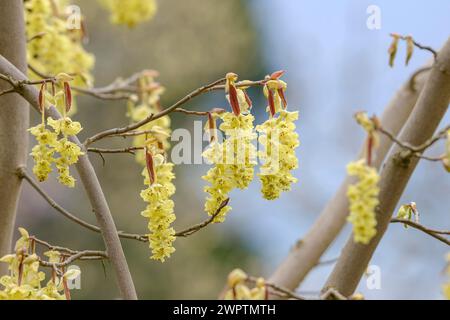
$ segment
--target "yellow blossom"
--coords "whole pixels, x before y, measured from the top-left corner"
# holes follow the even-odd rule
[[[347,191],[347,195],[350,205],[350,214],[348,218],[348,221],[353,224],[353,233],[355,242],[364,244],[368,244],[372,238],[376,235],[376,227],[377,223],[375,210],[379,203],[378,197],[379,191],[378,183],[379,181],[379,176],[376,169],[368,166],[365,159],[362,159],[358,161],[350,163],[347,167],[347,171],[350,176],[355,176],[359,179],[356,183],[350,186]]]
[[[296,126],[294,122],[298,119],[298,112],[290,112],[285,110],[281,110],[278,117],[272,117],[261,125],[257,126],[256,130],[260,133],[259,141],[263,148],[259,153],[259,157],[262,162],[261,171],[259,175],[262,185],[261,191],[265,199],[270,200],[277,199],[283,191],[289,191],[292,184],[298,181],[292,174],[292,170],[298,168],[298,160],[295,153],[295,149],[300,145],[298,135],[295,131]]]
[[[111,21],[114,23],[127,25],[128,27],[132,27],[141,22],[151,19],[154,15],[157,9],[157,5],[155,0],[129,0],[125,1],[121,0],[101,0],[99,1],[111,11]]]
[[[31,252],[30,241],[30,237],[27,231],[23,228],[19,228],[21,236],[16,243],[15,248],[16,253],[7,255],[1,258],[0,262],[8,264],[9,275],[5,275],[0,278],[0,300],[65,300],[66,296],[60,292],[64,290],[63,284],[61,279],[56,277],[48,282],[46,286],[42,286],[42,283],[45,279],[45,273],[39,270],[40,264],[40,258],[33,252]],[[49,251],[44,254],[49,257],[48,262],[53,263],[59,262],[59,253],[55,251]],[[71,275],[66,273],[62,277],[67,277]]]
[[[214,165],[202,178],[211,184],[203,189],[210,195],[206,198],[205,211],[210,215],[217,214],[214,222],[223,222],[227,213],[231,210],[230,206],[226,205],[217,213],[219,209],[228,198],[228,194],[235,188],[246,189],[253,179],[256,154],[256,149],[252,142],[256,139],[256,135],[253,131],[253,125],[254,117],[250,114],[240,114],[237,116],[233,113],[224,113],[220,117],[223,121],[219,128],[225,133],[226,139],[222,144],[214,140],[202,155],[210,163]]]
[[[176,238],[175,231],[170,225],[175,221],[176,217],[174,213],[174,203],[170,198],[175,192],[175,187],[172,182],[175,177],[172,163],[166,163],[163,156],[159,154],[154,156],[150,155],[153,169],[156,174],[155,180],[152,184],[147,167],[143,169],[144,183],[148,187],[141,192],[141,198],[148,203],[146,209],[140,214],[149,219],[148,228],[150,232],[148,236],[149,241],[149,245],[152,251],[151,258],[163,262],[175,251],[173,244]]]

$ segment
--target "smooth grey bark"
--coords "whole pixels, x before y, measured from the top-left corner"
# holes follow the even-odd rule
[[[10,252],[16,212],[21,188],[21,181],[16,174],[17,167],[26,165],[28,141],[27,129],[29,125],[29,110],[27,102],[16,93],[0,96],[0,257]],[[0,53],[24,73],[27,67],[26,60],[26,42],[25,38],[23,1],[14,0],[2,0],[0,6]],[[0,81],[0,91],[10,88],[8,84]],[[1,263],[0,268],[0,274],[4,274],[8,265]]]
[[[354,180],[347,176],[333,197],[327,204],[316,221],[306,235],[292,249],[287,256],[277,268],[270,278],[271,282],[287,288],[294,291],[307,275],[317,264],[320,258],[338,235],[346,223],[346,219],[348,215],[348,202],[346,194],[348,187]],[[384,128],[397,135],[408,118],[415,104],[427,78],[428,72],[422,72],[426,68],[421,68],[419,73],[405,83],[398,91],[392,99],[384,111],[381,117],[381,122]],[[373,164],[376,168],[380,167],[392,145],[392,141],[385,136],[380,136],[380,143],[375,153]],[[362,146],[359,154],[358,159],[363,156],[365,146]]]
[[[367,246],[355,243],[352,235],[346,244],[338,261],[327,281],[323,289],[324,292],[332,287],[345,296],[351,295],[356,288],[373,254],[387,229],[394,210],[419,160],[417,157],[404,159],[401,147],[395,145],[381,171],[380,184],[380,192],[379,196],[380,204],[377,210],[377,234]],[[411,115],[405,125],[398,138],[401,141],[417,147],[432,137],[448,108],[450,101],[450,37],[439,54]]]

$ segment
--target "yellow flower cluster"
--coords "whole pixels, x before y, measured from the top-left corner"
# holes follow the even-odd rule
[[[237,116],[233,113],[224,113],[219,117],[223,120],[219,128],[226,134],[226,139],[221,143],[213,141],[203,154],[204,158],[214,165],[202,178],[211,184],[203,189],[210,195],[206,198],[205,211],[211,216],[217,214],[213,222],[223,222],[227,213],[232,207],[222,205],[228,198],[228,194],[235,188],[242,189],[246,189],[253,179],[254,173],[254,167],[256,163],[256,149],[252,142],[256,139],[256,135],[253,131],[253,125],[254,117],[250,114],[240,114]]]
[[[67,1],[61,0],[30,0],[25,3],[26,9],[25,15],[27,36],[30,40],[28,43],[28,62],[41,73],[50,75],[54,75],[64,72],[75,75],[74,85],[83,86],[92,85],[92,76],[90,72],[94,64],[94,57],[85,51],[81,43],[83,32],[82,28],[70,30],[67,28],[66,21],[67,17],[65,11],[67,5]]]
[[[444,297],[448,300],[450,300],[450,281],[447,282],[447,283],[443,285],[443,291]],[[449,277],[450,279],[450,253],[448,253],[446,257],[447,262],[446,273],[447,277]]]
[[[174,203],[170,198],[175,192],[175,187],[172,181],[175,177],[172,163],[166,163],[164,157],[160,154],[153,156],[149,152],[147,155],[148,167],[143,169],[144,183],[149,187],[141,192],[141,198],[148,203],[147,208],[140,214],[149,219],[148,228],[150,232],[148,236],[149,240],[149,244],[153,254],[150,258],[164,262],[175,250],[173,243],[176,239],[174,230],[170,225],[175,221],[176,217],[174,213]]]
[[[75,270],[70,270],[61,277],[54,276],[44,287],[40,283],[45,280],[45,272],[39,271],[40,263],[40,259],[32,250],[31,240],[27,231],[23,228],[19,228],[22,237],[16,242],[15,253],[3,256],[0,261],[8,264],[9,275],[5,275],[0,278],[0,284],[3,288],[0,291],[0,300],[65,300],[66,296],[60,291],[64,291],[65,281],[73,279],[79,276],[79,271]],[[43,254],[49,257],[48,263],[58,263],[60,257],[58,252],[54,251],[50,251]]]
[[[267,290],[265,284],[265,280],[262,278],[258,278],[256,281],[256,285],[254,288],[250,289],[246,284],[248,277],[246,273],[240,269],[235,269],[229,274],[227,284],[230,289],[226,291],[224,298],[226,300],[267,300]]]
[[[75,122],[67,117],[55,120],[50,117],[47,120],[47,125],[53,129],[51,130],[43,123],[29,129],[29,130],[39,143],[32,149],[31,155],[35,163],[33,171],[39,181],[43,181],[47,180],[48,176],[52,171],[52,163],[54,163],[57,169],[59,174],[58,178],[59,182],[69,187],[74,187],[75,183],[75,179],[70,174],[69,166],[76,163],[79,157],[84,154],[81,150],[79,146],[69,140],[68,137],[77,135],[82,129],[79,122]]]
[[[265,151],[259,151],[259,157],[263,162],[259,175],[262,185],[261,191],[265,199],[270,200],[277,199],[283,191],[290,191],[292,183],[296,183],[297,179],[292,175],[291,171],[298,168],[298,160],[295,153],[295,149],[300,145],[298,135],[295,131],[296,126],[294,122],[298,119],[298,112],[291,112],[284,110],[280,110],[278,118],[272,117],[261,125],[257,126],[256,130],[260,133],[259,140]]]
[[[378,188],[379,177],[378,172],[373,168],[367,165],[365,158],[358,161],[350,163],[347,167],[347,171],[350,176],[356,176],[359,180],[354,184],[349,186],[347,193],[350,205],[350,214],[348,218],[348,221],[353,224],[353,229],[354,241],[357,243],[368,244],[372,238],[376,235],[376,227],[377,223],[375,210],[379,203],[378,197],[379,193],[379,186]]]
[[[129,0],[125,1],[121,0],[99,0],[103,5],[111,11],[111,20],[113,23],[126,25],[129,27],[133,27],[137,24],[151,19],[155,14],[157,9],[157,5],[155,0]]]
[[[165,88],[158,84],[154,80],[158,73],[154,71],[147,71],[144,76],[140,78],[139,83],[141,94],[140,98],[133,96],[128,102],[128,110],[127,115],[133,123],[138,122],[157,112],[161,111],[160,102],[160,97],[164,92]],[[133,147],[141,147],[149,143],[149,141],[158,147],[159,152],[166,152],[170,147],[169,138],[171,134],[170,124],[171,124],[169,116],[166,115],[141,126],[139,130],[148,132],[148,134],[144,134],[136,135],[133,139]],[[137,162],[142,165],[145,165],[145,152],[137,152],[135,157]]]
[[[254,176],[254,167],[256,164],[256,147],[252,144],[256,139],[256,135],[253,131],[254,127],[254,117],[249,113],[252,106],[252,103],[246,92],[244,87],[237,88],[236,83],[238,76],[233,73],[226,74],[226,82],[225,87],[226,97],[231,107],[232,111],[219,114],[214,114],[209,120],[209,129],[216,129],[215,118],[219,116],[222,122],[219,128],[225,135],[225,139],[221,144],[213,131],[214,137],[208,148],[204,151],[203,156],[209,163],[215,165],[202,178],[211,184],[203,189],[210,195],[206,198],[205,210],[211,217],[215,215],[214,222],[223,222],[227,213],[232,209],[227,205],[228,195],[233,189],[237,188],[242,190],[248,187]]]

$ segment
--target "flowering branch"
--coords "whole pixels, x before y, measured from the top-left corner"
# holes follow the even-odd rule
[[[99,233],[101,232],[100,228],[81,219],[77,217],[62,207],[43,190],[26,171],[25,168],[19,168],[17,172],[19,177],[26,180],[43,198],[50,206],[60,213],[65,217],[72,221],[89,230]],[[229,202],[229,199],[226,199],[217,210],[215,214],[210,217],[206,220],[176,233],[175,234],[176,237],[187,237],[199,231],[214,222],[214,219],[220,212]],[[134,234],[121,231],[118,231],[118,235],[122,238],[135,240],[143,242],[148,242],[148,236],[145,234]]]
[[[80,157],[76,167],[99,224],[101,231],[110,260],[113,267],[121,294],[124,299],[137,299],[135,288],[123,251],[114,221],[107,202],[93,167],[87,155],[84,155]],[[17,93],[27,100],[32,107],[39,112],[40,108],[39,99],[39,91],[33,86],[16,86],[15,88]],[[18,81],[27,80],[26,76],[5,58],[0,55],[0,73]],[[60,119],[61,115],[53,105],[46,111],[46,116],[55,119]],[[76,136],[74,136],[69,139],[81,148],[84,148]]]
[[[380,204],[377,211],[377,233],[368,245],[355,244],[352,238],[347,243],[340,257],[323,290],[324,292],[329,288],[334,288],[346,296],[351,295],[358,284],[371,258],[388,226],[395,207],[420,159],[413,158],[407,163],[399,163],[396,159],[402,151],[402,147],[396,145],[393,149],[382,170],[380,182]],[[399,137],[398,141],[404,141],[411,145],[423,146],[433,139],[433,135],[440,122],[447,110],[450,100],[450,37],[440,52],[413,111]]]
[[[272,282],[293,290],[299,285],[306,276],[317,264],[323,254],[340,232],[346,223],[348,212],[348,201],[346,194],[348,187],[353,181],[350,177],[346,177],[339,188],[331,199],[326,205],[317,219],[306,235],[294,245],[291,251],[281,264],[277,268],[269,279]],[[384,111],[381,120],[383,126],[395,135],[400,131],[410,114],[424,85],[427,73],[421,71],[418,75],[417,71],[413,76],[415,85],[413,90],[411,86],[412,78],[405,82],[394,96]],[[381,136],[378,147],[375,151],[374,158],[371,165],[376,168],[380,167],[392,145],[392,141],[385,136]],[[361,148],[357,160],[362,157],[366,149],[366,143]]]
[[[134,85],[139,79],[142,75],[149,71],[147,69],[142,71],[138,72],[125,79],[118,78],[113,82],[107,86],[96,88],[86,88],[75,86],[72,87],[73,90],[81,94],[88,95],[99,99],[108,100],[124,100],[129,99],[132,94],[141,92],[138,86]],[[34,73],[43,79],[44,81],[54,79],[54,76],[46,75],[37,70],[34,66],[28,65],[28,68]]]
[[[193,91],[181,99],[176,102],[171,106],[155,114],[151,114],[147,117],[140,121],[121,128],[115,128],[103,131],[87,139],[84,143],[85,147],[93,143],[106,137],[118,135],[129,132],[135,130],[148,123],[152,121],[156,120],[169,114],[173,112],[181,112],[186,113],[186,109],[181,109],[180,107],[192,99],[198,96],[211,91],[216,90],[224,90],[226,86],[221,84],[226,81],[225,77],[217,80],[210,84],[201,87]],[[265,81],[264,79],[259,81],[243,81],[236,84],[237,87],[258,86],[262,85]],[[190,113],[200,115],[208,115],[203,113],[195,112],[195,113],[189,112]]]
[[[57,246],[52,245],[45,241],[39,239],[33,236],[30,236],[30,240],[35,243],[39,244],[45,247],[50,250],[57,251],[64,257],[64,261],[59,263],[53,263],[46,261],[41,260],[39,261],[42,266],[56,268],[62,268],[67,266],[77,260],[99,260],[108,259],[107,253],[103,251],[89,250],[78,251],[63,247]]]

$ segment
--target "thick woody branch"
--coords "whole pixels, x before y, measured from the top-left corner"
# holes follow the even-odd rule
[[[330,288],[334,288],[345,296],[351,295],[358,284],[372,256],[383,236],[389,224],[393,212],[419,160],[414,157],[406,161],[397,161],[403,149],[396,145],[391,152],[381,172],[380,179],[380,192],[379,196],[380,204],[377,210],[377,234],[368,245],[357,244],[353,240],[353,235],[347,242],[338,261],[325,286],[324,291]],[[448,108],[450,100],[450,37],[439,53],[424,87],[413,111],[400,135],[398,140],[414,146],[425,144],[431,138]]]
[[[107,252],[114,270],[121,294],[124,299],[137,299],[136,293],[132,279],[123,251],[114,221],[111,214],[109,207],[94,169],[87,155],[84,155],[80,157],[76,167],[100,227],[105,244]],[[0,56],[0,74],[7,75],[19,81],[27,80],[26,76],[16,68],[7,60],[2,56]],[[38,90],[33,86],[21,86],[16,88],[17,92],[25,98],[35,110],[39,111],[38,94]],[[46,116],[50,116],[55,119],[61,119],[60,113],[52,106],[46,112]],[[84,146],[80,142],[77,137],[71,137],[71,141],[75,143],[84,150]]]
[[[333,198],[328,202],[316,221],[305,236],[295,245],[270,278],[270,281],[277,284],[293,290],[299,285],[306,276],[317,264],[320,258],[340,232],[345,224],[348,213],[348,201],[346,195],[348,187],[354,180],[350,177],[346,177]],[[414,73],[413,77],[405,83],[392,99],[380,118],[384,128],[388,129],[393,135],[397,135],[408,118],[417,100],[419,94],[423,87],[427,73],[423,72],[424,68],[419,72]],[[376,150],[372,165],[379,168],[383,162],[388,152],[392,145],[392,141],[387,137],[381,135],[379,146]],[[361,158],[364,154],[366,148],[364,144],[357,158]],[[410,84],[414,80],[414,87]]]
[[[21,186],[21,181],[15,174],[15,169],[19,166],[26,164],[28,149],[28,135],[26,131],[29,126],[29,109],[27,103],[18,95],[12,94],[11,85],[7,82],[0,80],[0,181],[1,185],[0,192],[0,257],[10,251],[17,207]],[[14,0],[2,0],[0,7],[0,55],[6,57],[18,70],[26,71],[26,45],[23,2]],[[0,264],[0,275],[7,272],[6,264]]]

